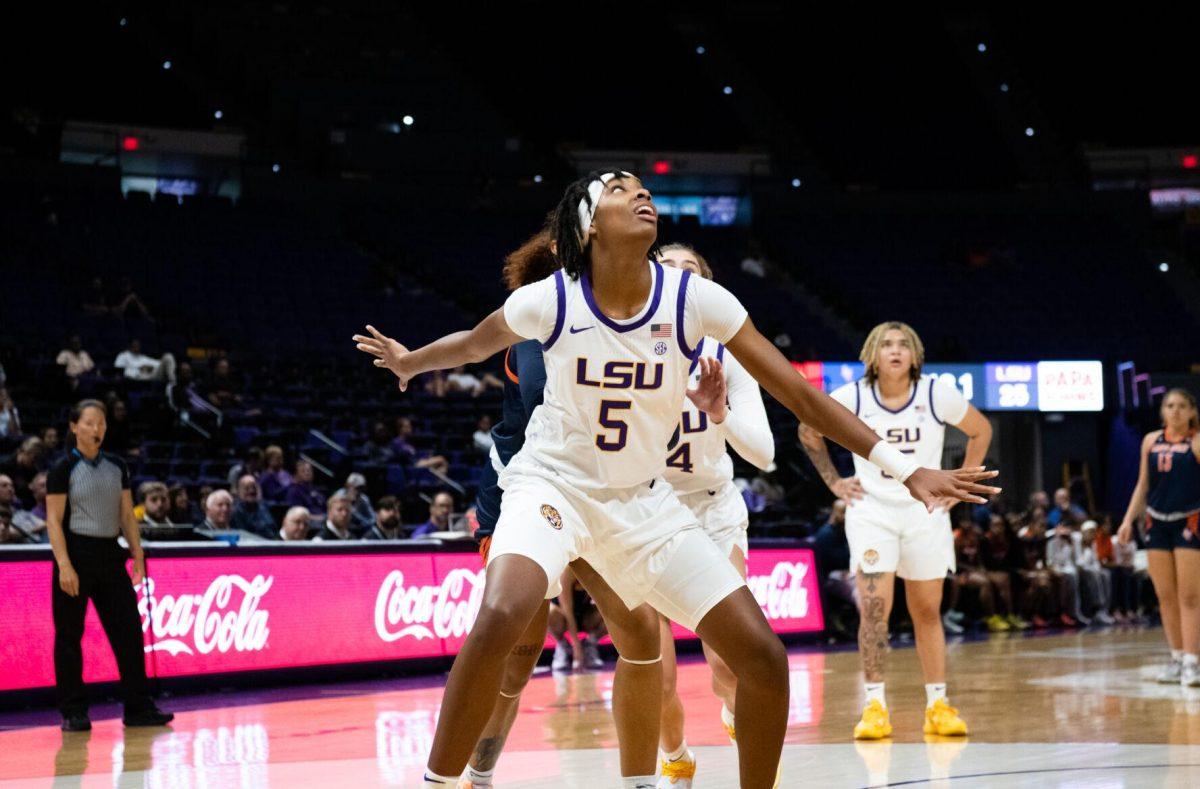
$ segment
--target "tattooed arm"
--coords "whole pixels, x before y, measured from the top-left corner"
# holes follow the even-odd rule
[[[799,439],[805,451],[823,480],[832,492],[838,497],[850,503],[864,496],[864,491],[857,476],[842,478],[834,466],[823,435],[807,425],[801,424],[798,430]]]

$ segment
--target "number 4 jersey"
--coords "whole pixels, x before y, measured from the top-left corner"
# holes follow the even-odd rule
[[[580,490],[622,489],[649,483],[664,474],[668,445],[681,416],[692,361],[705,335],[726,343],[743,325],[748,315],[737,299],[720,285],[650,261],[651,291],[644,308],[633,318],[617,321],[603,314],[595,302],[587,274],[574,281],[561,270],[545,280],[515,290],[504,305],[505,321],[516,334],[542,342],[547,379],[543,404],[535,410],[526,428],[526,444],[505,470],[505,475],[526,472],[550,475]]]
[[[909,401],[897,411],[883,406],[877,388],[863,379],[844,385],[831,393],[831,397],[853,412],[883,439],[904,453],[913,455],[922,467],[941,468],[946,424],[959,424],[966,416],[969,403],[953,384],[930,374],[914,383]],[[910,504],[913,500],[906,487],[867,460],[854,455],[855,473],[868,496],[887,503]]]

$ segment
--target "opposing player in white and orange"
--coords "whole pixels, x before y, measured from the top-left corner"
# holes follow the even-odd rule
[[[742,495],[733,483],[733,462],[727,450],[727,442],[740,456],[763,470],[773,463],[775,446],[759,386],[722,344],[710,338],[703,338],[697,350],[692,378],[698,385],[700,358],[712,359],[721,365],[725,393],[718,411],[707,415],[690,402],[686,403],[679,426],[668,448],[665,478],[723,554],[727,556],[742,578],[746,578],[748,510]],[[684,708],[676,690],[677,666],[671,623],[665,616],[660,618],[663,665],[663,699],[660,732],[660,789],[690,789],[697,769],[695,754],[686,746]],[[704,654],[712,672],[712,690],[722,700],[721,718],[732,742],[736,740],[734,711],[737,679],[717,653],[704,644]],[[657,250],[657,262],[712,280],[712,270],[703,256],[686,244],[672,243]]]
[[[800,439],[821,476],[836,496],[848,502],[846,529],[860,600],[859,644],[867,703],[854,732],[855,739],[882,739],[892,734],[884,690],[884,672],[895,577],[902,577],[927,691],[924,733],[945,736],[967,735],[967,725],[946,699],[945,640],[940,611],[944,579],[956,566],[949,510],[957,501],[951,498],[924,504],[912,500],[904,486],[877,465],[855,456],[855,476],[843,478],[834,467],[821,434],[812,425],[801,425]],[[867,337],[859,356],[865,367],[863,378],[834,390],[832,397],[859,417],[885,441],[923,466],[940,467],[947,423],[968,434],[964,469],[981,464],[993,436],[989,421],[947,380],[922,374],[925,348],[915,331],[905,323],[890,321],[876,326]]]

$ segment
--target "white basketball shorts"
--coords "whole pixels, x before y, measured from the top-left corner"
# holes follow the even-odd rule
[[[894,572],[902,578],[913,580],[931,580],[943,578],[955,569],[955,555],[949,514],[941,508],[929,514],[924,504],[914,500],[906,503],[882,502],[869,496],[851,503],[846,512],[846,533],[851,555],[851,570],[857,572],[860,567],[863,572]]]

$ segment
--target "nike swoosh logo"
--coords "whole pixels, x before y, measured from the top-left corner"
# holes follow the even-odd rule
[[[594,328],[594,326],[590,326],[578,329],[572,326],[568,329],[570,334],[575,334],[583,332],[588,330]]]
[[[427,774],[424,775],[424,780],[428,782],[443,784],[446,782],[438,780],[433,779]]]

